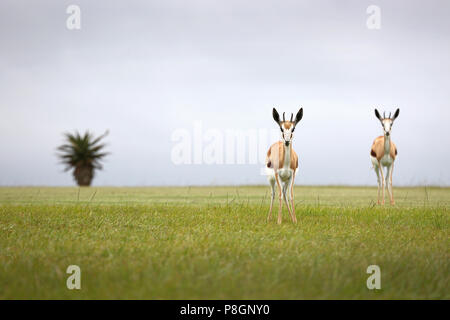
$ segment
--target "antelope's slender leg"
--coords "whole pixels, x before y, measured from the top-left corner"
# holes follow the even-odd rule
[[[380,162],[379,163],[379,171],[381,175],[382,192],[382,200],[381,204],[384,205],[385,203],[385,193],[384,174],[383,169]]]
[[[297,223],[297,221],[295,213],[295,209],[294,194],[294,189],[293,191],[295,176],[295,170],[292,177],[290,188],[291,200],[291,205],[293,218],[293,222],[296,223]]]
[[[271,217],[273,205],[274,200],[275,196],[275,178],[270,178],[271,192],[271,200],[269,212],[267,219],[267,221],[269,221]]]
[[[275,177],[279,192],[279,205],[278,216],[277,223],[280,224],[281,224],[282,220],[282,189],[279,181],[279,177],[277,172],[275,172]]]
[[[380,175],[380,171],[379,173],[380,167],[378,165],[374,165],[374,169],[377,175],[377,182],[378,186],[377,193],[377,203],[380,204],[380,193],[381,189],[380,191],[381,184]]]
[[[387,167],[386,175],[385,179],[386,185],[388,191],[390,203],[392,203],[392,191],[391,187],[390,180],[392,165],[391,165]]]
[[[285,182],[283,185],[283,198],[288,209],[289,214],[293,222],[294,222],[294,220],[290,206],[289,200],[291,200],[287,198],[289,197],[288,189],[290,182],[289,180],[289,182]]]
[[[392,187],[392,173],[394,170],[394,162],[392,162],[391,167],[389,178],[389,181],[391,189],[391,205],[394,205],[395,204],[394,195],[394,189]]]

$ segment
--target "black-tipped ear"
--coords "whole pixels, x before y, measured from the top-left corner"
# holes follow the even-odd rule
[[[399,115],[400,109],[398,108],[395,112],[393,117],[392,120],[395,120]]]
[[[295,120],[295,124],[296,124],[302,119],[303,115],[303,108],[300,108],[300,109],[297,114]]]
[[[272,115],[273,115],[273,119],[279,124],[280,123],[280,119],[279,114],[275,108],[273,108]]]
[[[377,109],[375,109],[375,114],[377,118],[381,121],[382,121],[382,119]]]

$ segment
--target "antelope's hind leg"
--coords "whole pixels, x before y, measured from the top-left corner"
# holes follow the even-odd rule
[[[273,176],[269,176],[269,181],[271,188],[271,200],[270,207],[267,219],[267,223],[270,219],[272,214],[273,204],[275,196],[275,182],[276,184],[275,177]]]
[[[380,170],[382,170],[382,169],[378,161],[375,157],[371,157],[373,168],[374,169],[377,176],[378,189],[377,190],[377,204],[380,204],[380,191],[381,185],[380,174]]]
[[[295,171],[294,172],[291,179],[290,184],[290,196],[291,204],[292,214],[292,218],[294,223],[297,223],[297,220],[295,212],[294,196],[294,192],[293,187],[294,187]]]

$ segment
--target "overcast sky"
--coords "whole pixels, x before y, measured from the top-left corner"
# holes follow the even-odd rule
[[[397,107],[402,110],[393,128],[392,137],[399,151],[394,172],[394,185],[450,185],[449,163],[450,75],[450,1],[436,1],[265,1],[129,1],[33,1],[1,0],[0,8],[0,185],[74,185],[71,174],[64,172],[55,155],[57,146],[63,142],[62,132],[88,129],[99,135],[109,128],[107,140],[111,154],[94,180],[94,185],[172,185],[265,184],[267,179],[259,173],[263,164],[174,164],[171,154],[177,142],[173,140],[175,132],[188,132],[193,138],[195,123],[201,123],[203,140],[201,150],[208,145],[208,131],[223,134],[228,130],[278,130],[271,116],[272,107],[276,106],[280,112],[296,112],[301,105],[305,116],[295,131],[294,146],[300,158],[300,170],[296,184],[332,184],[377,185],[369,156],[373,139],[383,132],[373,113],[374,107],[393,112]],[[81,9],[81,30],[68,30],[66,7],[76,3]],[[381,30],[372,30],[367,27],[367,7],[374,4],[381,8]],[[261,153],[270,147],[268,140]]]

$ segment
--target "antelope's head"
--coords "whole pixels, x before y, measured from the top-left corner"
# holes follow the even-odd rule
[[[303,108],[300,108],[295,118],[295,120],[293,119],[293,115],[291,112],[291,116],[289,121],[286,121],[285,117],[285,113],[283,111],[283,120],[281,121],[278,113],[276,109],[274,107],[273,109],[273,118],[278,125],[279,125],[281,132],[282,139],[287,147],[288,146],[289,146],[293,138],[293,133],[298,122],[302,119],[303,115]]]
[[[391,112],[387,118],[385,112],[383,113],[383,117],[381,117],[381,116],[377,109],[375,109],[375,114],[381,123],[384,131],[385,136],[390,136],[390,132],[391,132],[394,121],[398,116],[400,111],[399,109],[396,110],[393,117],[391,119]]]

